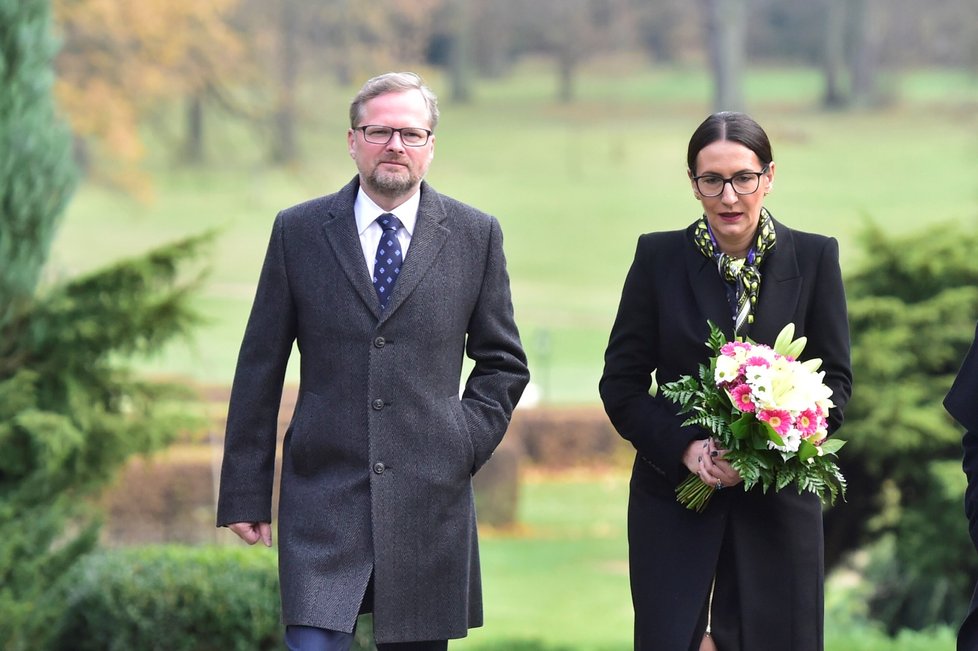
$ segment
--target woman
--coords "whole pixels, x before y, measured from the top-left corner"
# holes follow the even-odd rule
[[[808,337],[803,358],[822,358],[826,384],[833,390],[830,433],[838,429],[851,388],[848,322],[836,240],[790,229],[775,221],[762,203],[774,184],[775,166],[768,137],[760,126],[746,114],[725,112],[711,115],[696,129],[689,143],[687,162],[692,193],[702,205],[703,215],[684,230],[641,235],[627,278],[606,354],[599,392],[615,429],[637,449],[630,487],[628,522],[631,590],[635,615],[635,650],[812,651],[823,649],[823,545],[821,504],[815,494],[788,489],[779,492],[743,491],[740,477],[703,429],[684,425],[675,405],[661,396],[649,396],[652,371],[661,384],[695,372],[708,358],[708,319],[722,328],[729,339],[740,336],[771,345],[785,324],[794,322],[796,337]],[[676,501],[675,488],[690,472],[718,489],[702,514],[685,508]]]
[[[949,414],[966,429],[962,437],[963,457],[963,469],[967,479],[967,486],[964,500],[965,510],[969,523],[969,534],[978,551],[978,404],[975,399],[978,394],[978,326],[976,326],[975,338],[943,403]],[[976,586],[968,614],[958,631],[957,651],[972,651],[978,648],[978,586]]]

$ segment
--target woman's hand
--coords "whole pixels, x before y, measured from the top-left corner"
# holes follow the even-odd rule
[[[698,474],[702,466],[702,456],[707,453],[708,439],[699,439],[691,442],[686,449],[683,456],[683,462],[691,474]]]
[[[683,456],[683,462],[692,474],[696,474],[703,482],[716,488],[730,487],[741,483],[742,479],[737,471],[724,458],[726,450],[718,448],[714,438],[695,440],[688,446]]]

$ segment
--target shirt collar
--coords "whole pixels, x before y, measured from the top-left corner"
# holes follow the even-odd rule
[[[409,236],[412,236],[416,223],[420,200],[420,188],[409,198],[390,212],[379,207],[360,187],[358,191],[354,206],[354,211],[358,232],[361,235],[374,223],[377,217],[388,212],[393,213],[399,220]]]

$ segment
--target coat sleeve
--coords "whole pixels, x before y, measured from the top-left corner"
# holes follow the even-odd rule
[[[965,513],[969,523],[969,532],[974,546],[978,551],[978,430],[966,430],[962,438],[963,456],[962,468],[967,478],[967,485],[964,499]]]
[[[689,473],[681,461],[684,451],[693,440],[708,436],[696,426],[682,426],[684,418],[678,415],[676,406],[661,396],[650,397],[651,373],[662,365],[658,343],[660,339],[658,328],[660,321],[654,262],[655,252],[647,235],[639,239],[634,260],[626,277],[616,318],[605,355],[605,366],[599,385],[599,390],[606,412],[619,434],[633,445],[641,456],[673,484],[677,484]]]
[[[967,487],[965,493],[965,512],[969,522],[969,531],[974,545],[978,550],[978,328],[976,328],[975,339],[959,370],[950,390],[943,403],[949,414],[959,423],[966,428],[962,438],[963,456],[962,467],[967,479]]]
[[[832,400],[836,407],[829,412],[828,432],[833,433],[842,426],[844,409],[849,400],[852,390],[852,374],[850,356],[850,338],[846,300],[839,260],[838,242],[833,238],[826,238],[817,267],[808,319],[805,330],[808,340],[804,353],[804,359],[819,358],[823,361],[821,368],[825,373],[824,383],[833,391]]]
[[[475,364],[467,379],[462,397],[462,405],[467,428],[474,447],[475,460],[472,472],[476,472],[490,457],[505,433],[513,411],[530,377],[526,358],[515,321],[509,281],[503,249],[502,232],[497,220],[491,218],[485,269],[479,296],[469,322],[467,331],[466,354]]]
[[[285,238],[282,214],[275,221],[252,308],[239,354],[229,406],[217,512],[217,525],[222,526],[237,522],[270,522],[278,416],[285,373],[296,335],[296,320],[285,260]]]

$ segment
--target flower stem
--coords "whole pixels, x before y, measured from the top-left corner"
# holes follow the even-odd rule
[[[687,508],[701,513],[706,508],[715,489],[714,487],[705,483],[696,474],[691,474],[676,488],[677,500]]]

